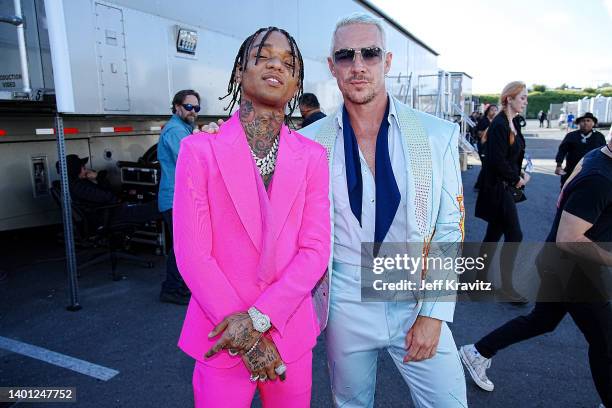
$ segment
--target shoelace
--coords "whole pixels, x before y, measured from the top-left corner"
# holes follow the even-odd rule
[[[491,365],[492,360],[491,359],[487,359],[482,356],[478,355],[475,353],[474,353],[477,359],[482,361],[483,360],[487,361],[485,363],[486,368],[489,369]]]

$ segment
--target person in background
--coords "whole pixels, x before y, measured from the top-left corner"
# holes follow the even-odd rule
[[[605,145],[606,143],[604,135],[593,128],[597,126],[598,120],[592,113],[588,112],[574,121],[579,125],[579,129],[568,133],[564,138],[558,149],[558,152],[555,159],[557,164],[555,170],[555,174],[561,176],[561,187],[564,184],[573,171],[577,164],[587,152]],[[562,168],[564,160],[566,164],[565,168]]]
[[[512,187],[517,190],[523,188],[529,181],[529,174],[522,171],[522,163],[525,152],[525,140],[521,131],[521,115],[527,104],[527,91],[524,82],[514,81],[505,86],[501,95],[501,111],[495,117],[483,136],[483,141],[486,145],[485,151],[486,157],[482,170],[482,184],[476,201],[475,216],[488,222],[482,249],[492,248],[488,243],[497,243],[503,235],[505,243],[514,243],[521,242],[523,237]],[[514,290],[512,279],[512,270],[517,253],[515,246],[506,245],[502,247],[500,262],[502,269],[502,287],[498,292],[506,300],[516,304],[524,304],[526,300]],[[487,270],[482,270],[483,280]]]
[[[567,129],[573,129],[574,127],[574,122],[575,116],[571,111],[567,116]]]
[[[158,197],[159,208],[171,237],[169,250],[166,262],[166,278],[161,286],[160,301],[182,305],[187,305],[190,297],[190,292],[184,282],[178,270],[173,245],[173,204],[175,184],[175,171],[179,150],[180,142],[186,137],[192,134],[197,127],[196,122],[200,108],[200,96],[195,90],[181,90],[175,94],[171,104],[171,108],[173,115],[163,128],[159,140],[157,153],[162,172]]]
[[[544,119],[545,121],[544,112],[543,110],[540,110],[537,115],[537,119],[539,120],[539,127],[542,128],[544,127]]]
[[[302,127],[303,128],[327,116],[320,110],[320,105],[318,100],[316,96],[312,93],[304,93],[301,97],[299,101],[299,109],[303,118]]]
[[[477,123],[478,119],[479,113],[478,111],[473,111],[470,115],[470,119],[476,123]]]
[[[559,116],[558,121],[558,125],[560,129],[563,129],[566,124],[566,116],[568,116],[564,113],[560,113]]]
[[[119,197],[113,192],[107,177],[107,172],[104,170],[97,172],[86,167],[89,157],[81,158],[73,153],[66,156],[66,164],[70,190],[71,198],[84,202],[93,204],[104,205],[118,204],[120,201]],[[56,169],[59,175],[59,160],[56,164]]]
[[[482,118],[478,122],[476,129],[477,147],[479,156],[481,160],[481,170],[474,188],[475,192],[479,190],[482,184],[483,171],[484,165],[486,158],[485,146],[482,140],[486,131],[490,125],[493,118],[497,115],[498,109],[497,105],[491,103],[486,109]]]
[[[461,347],[460,356],[468,372],[479,387],[487,391],[493,391],[494,385],[486,373],[493,357],[499,351],[517,343],[553,331],[568,313],[589,343],[588,358],[595,387],[605,407],[612,407],[612,306],[609,289],[612,260],[612,153],[612,136],[609,143],[600,149],[595,149],[586,154],[564,186],[559,197],[555,219],[546,241],[549,246],[544,248],[549,253],[536,263],[543,283],[539,291],[547,296],[553,295],[552,301],[542,301],[540,294],[534,308],[528,315],[517,317],[491,332],[474,344],[469,344]],[[563,277],[566,269],[570,273]]]
[[[117,206],[112,209],[110,223],[112,224],[123,223],[143,223],[157,219],[159,215],[156,201],[152,201],[144,203],[135,203],[123,202],[120,198],[112,189],[105,170],[95,171],[86,167],[89,157],[81,158],[75,154],[70,154],[66,156],[66,162],[70,195],[73,200],[92,207],[101,206]],[[56,164],[56,169],[59,175],[60,171],[59,160]],[[92,220],[99,223],[102,220]]]

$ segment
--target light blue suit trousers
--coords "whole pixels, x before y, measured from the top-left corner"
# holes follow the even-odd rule
[[[361,302],[360,283],[361,279],[359,267],[334,263],[329,318],[326,333],[327,354],[334,401],[337,407],[373,407],[375,390],[378,352],[382,349],[387,350],[409,388],[415,406],[431,408],[467,407],[466,387],[463,370],[452,335],[446,323],[443,323],[437,352],[433,358],[418,362],[403,363],[403,359],[407,352],[405,348],[405,338],[408,331],[418,316],[419,306],[416,302]]]

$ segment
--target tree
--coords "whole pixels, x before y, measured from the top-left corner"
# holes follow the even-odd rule
[[[533,84],[533,91],[538,92],[545,92],[547,89],[546,85]]]
[[[556,89],[561,90],[565,90],[569,88],[569,86],[565,83],[562,84],[562,85],[556,88]]]
[[[594,88],[588,87],[586,88],[584,88],[583,91],[587,93],[596,93],[596,90]]]

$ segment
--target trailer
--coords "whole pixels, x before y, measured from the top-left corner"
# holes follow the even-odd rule
[[[579,117],[590,111],[591,107],[591,102],[590,98],[586,97],[584,97],[578,101],[577,117]]]
[[[562,116],[559,121],[560,125],[565,122],[567,114],[572,113],[577,117],[584,115],[587,112],[591,112],[594,116],[598,118],[598,127],[604,128],[612,125],[612,97],[608,96],[609,97],[598,95],[594,97],[585,97],[577,101],[567,102],[563,102],[560,109]]]
[[[331,112],[342,100],[327,65],[332,30],[338,18],[358,10],[382,17],[387,33],[387,49],[395,54],[387,82],[392,93],[407,101],[414,95],[414,78],[437,71],[437,53],[369,1],[341,0],[332,2],[319,0],[263,0],[227,3],[208,0],[184,4],[173,2],[152,2],[141,0],[14,0],[0,2],[0,164],[0,231],[61,223],[60,213],[49,192],[51,183],[59,178],[54,166],[58,158],[54,119],[57,112],[61,112],[65,131],[66,152],[89,158],[91,167],[97,170],[106,169],[113,184],[122,182],[117,161],[135,161],[157,142],[161,128],[169,118],[172,97],[179,89],[195,89],[203,97],[199,123],[228,116],[226,100],[218,100],[225,94],[234,59],[242,41],[259,27],[274,25],[284,28],[294,36],[303,54],[305,69],[304,89],[317,95],[324,111]]]
[[[604,125],[609,125],[612,121],[612,114],[608,113],[612,110],[612,97],[605,97],[601,95],[597,95],[596,97],[590,99],[590,111],[594,116],[598,118],[598,123]]]

